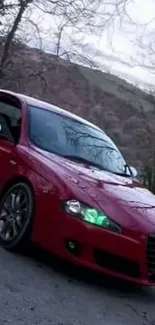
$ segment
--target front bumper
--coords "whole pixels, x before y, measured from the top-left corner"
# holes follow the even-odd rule
[[[102,229],[83,222],[70,216],[65,217],[65,226],[63,229],[63,244],[69,240],[75,242],[77,246],[76,252],[72,251],[65,247],[65,257],[71,261],[87,268],[127,280],[142,285],[155,286],[155,237],[149,237],[135,232],[131,235],[118,234],[108,231]],[[151,238],[153,244],[150,244],[150,238]]]

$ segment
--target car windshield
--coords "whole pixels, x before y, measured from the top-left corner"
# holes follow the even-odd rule
[[[29,135],[30,141],[38,147],[44,150],[72,160],[85,163],[113,173],[121,175],[131,176],[130,171],[122,155],[111,139],[102,131],[92,126],[90,126],[80,121],[78,121],[70,117],[66,116],[47,110],[35,107],[29,106],[28,122],[29,126]]]

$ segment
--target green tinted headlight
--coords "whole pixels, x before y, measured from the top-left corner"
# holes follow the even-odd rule
[[[104,228],[111,231],[120,233],[121,231],[121,229],[119,225],[118,225],[113,221],[112,221],[106,213],[102,212],[95,208],[90,207],[78,201],[74,200],[70,200],[65,202],[64,203],[64,208],[66,212],[78,218],[79,218],[88,223],[99,227]]]

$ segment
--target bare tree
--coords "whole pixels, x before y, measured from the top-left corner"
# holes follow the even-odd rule
[[[147,70],[153,74],[155,73],[155,43],[154,39],[155,31],[155,19],[154,8],[152,8],[152,17],[148,18],[144,21],[138,17],[134,19],[132,15],[128,9],[129,7],[128,5],[132,3],[132,1],[127,2],[122,8],[122,18],[123,16],[122,22],[123,22],[122,26],[122,30],[127,36],[130,40],[132,44],[133,50],[133,54],[127,58],[120,59],[122,62],[130,67],[140,67]],[[142,4],[142,9],[140,6],[138,11],[142,10],[142,14],[138,15],[143,17],[143,2]],[[116,54],[120,57],[120,52]],[[151,5],[154,5],[153,0]],[[148,5],[149,7],[149,0]],[[115,53],[115,49],[114,50]]]
[[[74,32],[70,33],[70,30],[71,26],[69,22],[63,19],[57,26],[55,23],[55,31],[52,31],[52,33],[51,37],[53,41],[53,52],[56,56],[57,60],[60,57],[67,60],[68,61],[74,62],[91,67],[92,68],[99,68],[99,65],[97,63],[96,56],[98,56],[98,51],[91,46],[87,43],[85,41],[83,35],[76,34],[76,29]]]
[[[130,0],[113,0],[109,1],[105,0],[37,0],[14,0],[10,2],[6,0],[1,1],[0,16],[10,17],[10,10],[14,18],[10,20],[10,27],[6,24],[3,34],[3,46],[1,51],[0,66],[0,71],[2,71],[6,63],[9,56],[9,52],[12,43],[17,33],[18,29],[23,22],[24,16],[29,9],[30,15],[32,12],[41,13],[47,16],[48,14],[48,20],[52,22],[56,18],[61,21],[57,32],[56,55],[59,56],[61,52],[62,41],[66,36],[64,32],[69,28],[72,29],[74,34],[84,35],[93,33],[100,34],[106,29],[113,29],[115,26],[115,20],[119,19],[121,24],[122,19],[126,6]],[[75,46],[72,41],[73,47],[73,53],[70,45],[70,51],[65,51],[66,57],[76,57],[82,58],[82,53],[76,53]],[[39,32],[42,27],[37,25],[31,16],[29,18],[29,22],[31,21],[32,25],[36,27],[37,33],[39,36]],[[84,50],[84,61],[87,61],[87,56],[87,54]],[[26,29],[26,21],[24,21],[25,27]],[[1,20],[1,25],[4,23]],[[76,43],[79,39],[76,39]],[[88,61],[91,61],[89,57]]]
[[[3,6],[2,8],[5,16],[6,14],[7,16],[8,12],[6,13],[7,10],[11,9],[11,10],[15,8],[16,12],[10,28],[6,34],[3,39],[2,49],[0,59],[0,73],[3,73],[3,69],[7,60],[9,56],[9,51],[13,42],[15,35],[17,31],[22,20],[23,15],[26,10],[28,6],[32,1],[33,0],[18,0],[18,2],[11,5],[7,4],[7,0],[6,2],[3,0]]]

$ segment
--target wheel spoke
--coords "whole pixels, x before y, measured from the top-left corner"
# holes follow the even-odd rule
[[[4,236],[6,241],[7,239],[7,241],[11,239],[12,237],[10,233],[11,231],[11,229],[8,229],[5,234]]]
[[[16,195],[15,200],[15,208],[18,209],[20,205],[21,197],[20,193],[19,191]]]
[[[22,226],[22,217],[21,216],[17,216],[16,218],[16,222],[19,227],[21,228]]]
[[[4,216],[4,212],[5,214],[9,214],[9,216],[12,212],[12,209],[10,205],[10,203],[9,205],[6,201],[3,206],[3,210],[2,211]],[[2,217],[2,212],[1,215]]]
[[[15,193],[11,193],[11,208],[14,212],[15,209],[15,205],[16,195]]]
[[[6,222],[4,220],[0,220],[0,233],[3,233],[6,227]]]
[[[8,215],[6,210],[4,208],[1,212],[0,217],[0,219],[6,219],[7,215]]]
[[[15,200],[15,207],[16,209],[20,209],[22,201],[23,193],[21,190],[19,190],[16,195]],[[25,199],[25,196],[24,197]]]
[[[13,237],[16,237],[18,233],[19,229],[18,231],[18,226],[16,222],[16,220],[14,220],[12,224]]]

